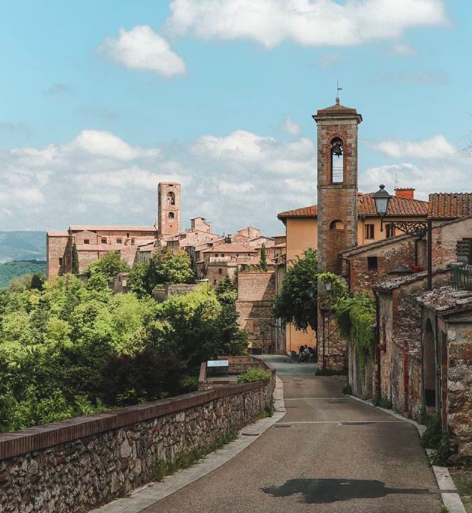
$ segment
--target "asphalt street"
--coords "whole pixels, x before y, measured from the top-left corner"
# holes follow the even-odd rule
[[[147,513],[410,513],[440,513],[441,501],[436,481],[414,427],[379,410],[342,395],[343,380],[338,377],[315,377],[313,364],[288,363],[288,358],[274,356],[267,359],[278,368],[278,374],[284,382],[284,396],[287,413],[280,421],[267,431],[253,444],[220,468],[147,509]]]

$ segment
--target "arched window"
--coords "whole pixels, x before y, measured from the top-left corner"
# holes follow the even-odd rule
[[[175,196],[174,192],[171,191],[167,193],[167,199],[168,205],[175,205]]]
[[[330,226],[330,230],[340,230],[340,231],[344,230],[344,225],[342,221],[338,220],[335,220],[331,222]]]
[[[169,219],[173,219],[175,218],[175,214],[173,212],[169,212],[168,217]]]
[[[344,153],[343,142],[338,136],[331,141],[331,183],[342,183],[344,180]]]

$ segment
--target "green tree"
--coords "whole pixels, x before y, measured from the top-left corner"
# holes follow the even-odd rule
[[[127,284],[130,290],[135,293],[138,297],[142,298],[149,294],[149,288],[148,279],[149,269],[150,265],[149,262],[143,262],[141,263],[135,263],[130,272],[128,277]]]
[[[80,273],[79,264],[79,257],[76,243],[74,241],[72,248],[72,274],[76,275]]]
[[[36,273],[32,276],[30,288],[33,289],[41,291],[43,290],[43,287],[46,280],[46,276],[44,274],[40,273]]]
[[[262,244],[261,251],[259,267],[261,271],[266,272],[267,272],[267,259],[266,248],[265,244]]]
[[[146,286],[150,294],[156,285],[170,284],[189,283],[194,280],[194,274],[191,266],[191,262],[187,253],[183,251],[176,252],[164,251],[156,254],[151,258],[146,278]]]
[[[109,279],[116,277],[119,273],[123,272],[127,272],[130,270],[129,266],[126,262],[122,260],[119,252],[108,252],[104,257],[97,260],[89,265],[87,269],[87,274],[89,278],[95,274],[100,274]]]
[[[290,262],[280,291],[275,298],[273,309],[275,317],[281,319],[286,323],[290,323],[294,325],[297,330],[305,331],[310,327],[316,331],[317,321],[316,309],[317,293],[318,269],[317,254],[314,249],[308,249],[304,252],[302,257],[297,256],[296,260]]]

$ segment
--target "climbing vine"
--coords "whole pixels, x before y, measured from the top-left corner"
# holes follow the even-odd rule
[[[336,320],[341,332],[342,336],[348,339],[355,348],[357,354],[364,366],[368,360],[373,359],[374,350],[375,303],[369,295],[364,293],[359,293],[353,296],[344,296],[339,298],[334,308],[336,316]]]

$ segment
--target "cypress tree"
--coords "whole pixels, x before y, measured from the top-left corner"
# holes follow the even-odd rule
[[[75,275],[79,274],[79,259],[77,247],[76,243],[74,241],[72,248],[72,273]]]

